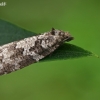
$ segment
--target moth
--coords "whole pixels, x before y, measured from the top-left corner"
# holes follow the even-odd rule
[[[42,34],[26,38],[19,41],[15,41],[4,45],[0,46],[0,75],[7,74],[12,72],[23,68],[33,63],[37,62],[50,54],[56,50],[63,42],[67,41],[71,41],[73,38],[70,34],[69,32],[64,32],[64,31],[52,28],[52,30],[48,32],[46,32]]]

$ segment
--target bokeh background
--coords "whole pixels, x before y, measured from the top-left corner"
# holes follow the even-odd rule
[[[30,65],[30,66],[18,71],[12,73],[8,75],[0,76],[0,100],[100,100],[100,59],[95,57],[85,57],[83,58],[75,59],[63,60],[48,62],[38,63]],[[75,38],[74,40],[69,43],[76,45],[100,55],[100,4],[100,0],[40,0],[7,0],[5,1],[0,1],[1,2],[5,2],[8,4],[4,7],[0,7],[0,18],[8,21],[28,30],[38,33],[49,31],[52,27],[66,31],[70,31],[70,32]]]

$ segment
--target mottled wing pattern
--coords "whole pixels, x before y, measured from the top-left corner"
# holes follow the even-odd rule
[[[2,46],[0,46],[0,75],[1,75],[5,74],[10,73],[17,70],[29,65],[36,62],[45,57],[51,53],[56,49],[65,41],[69,41],[73,39],[73,37],[71,37],[71,36],[68,32],[64,32],[60,30],[55,29],[53,28],[50,32],[46,32],[43,34],[31,37],[26,38],[22,40],[13,42],[11,43],[6,44]]]

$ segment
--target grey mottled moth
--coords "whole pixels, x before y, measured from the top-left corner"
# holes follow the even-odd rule
[[[70,32],[66,32],[52,28],[52,30],[48,32],[46,32],[43,34],[35,36],[29,37],[19,41],[15,41],[4,45],[0,46],[0,75],[1,75],[5,74],[10,73],[17,70],[29,65],[36,62],[50,54],[55,50],[65,41],[69,41],[73,39],[73,37],[68,33]]]

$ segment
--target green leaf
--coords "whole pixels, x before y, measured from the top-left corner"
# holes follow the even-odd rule
[[[89,56],[93,56],[94,54],[92,52],[85,50],[82,48],[72,44],[66,43],[65,43],[62,45],[56,50],[51,54],[40,61],[42,62],[43,61],[47,61],[58,60],[69,59],[82,57]]]
[[[29,31],[28,31],[17,26],[6,21],[0,19],[0,45],[6,44],[11,42],[23,39],[34,35],[38,35],[36,33]]]
[[[37,35],[36,33],[29,31],[26,30],[21,28],[6,21],[2,20],[0,20],[0,45],[1,45],[11,42],[15,41],[28,37],[32,36]],[[86,56],[90,56],[94,54],[77,46],[71,44],[65,43],[62,45],[56,50],[51,54],[40,61],[41,62],[45,61],[49,61],[63,59],[77,58]]]

